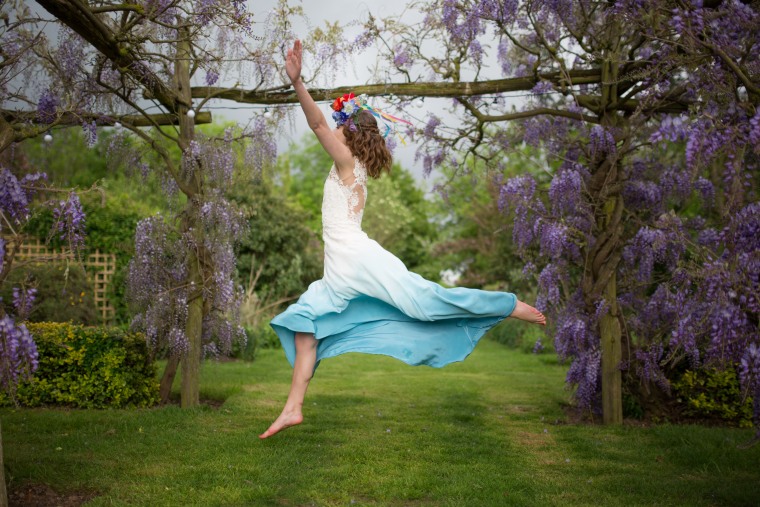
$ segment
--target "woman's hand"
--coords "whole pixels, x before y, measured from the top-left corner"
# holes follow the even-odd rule
[[[285,66],[286,72],[292,83],[296,83],[300,78],[302,63],[302,46],[301,41],[297,39],[294,44],[293,48],[288,50]]]

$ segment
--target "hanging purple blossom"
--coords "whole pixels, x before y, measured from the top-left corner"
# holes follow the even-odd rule
[[[97,126],[94,120],[90,122],[84,122],[82,126],[86,141],[89,148],[93,148],[97,142]]]
[[[49,90],[45,90],[40,96],[37,107],[37,118],[40,123],[47,124],[51,123],[56,120],[57,110],[60,104],[60,99]]]
[[[581,204],[582,197],[581,193],[582,185],[582,180],[581,175],[575,168],[571,169],[560,170],[551,181],[549,189],[549,197],[553,211],[560,215],[568,215],[573,213],[578,209]]]
[[[0,211],[5,214],[12,220],[17,223],[27,219],[29,215],[29,197],[22,187],[15,175],[5,168],[0,167]]]
[[[409,67],[412,62],[411,58],[406,47],[402,46],[397,46],[394,48],[393,61],[393,65],[400,68],[404,68]]]
[[[84,246],[85,230],[85,214],[82,208],[78,195],[71,191],[66,201],[59,201],[58,206],[53,209],[54,224],[54,228],[59,234],[60,239],[65,240],[73,250],[77,250]]]
[[[12,396],[19,381],[29,379],[38,366],[38,351],[31,335],[24,324],[17,325],[9,315],[0,317],[0,381],[2,388]]]
[[[551,82],[543,80],[541,80],[531,89],[531,93],[535,95],[542,95],[553,91],[553,86]]]
[[[205,82],[207,86],[213,86],[217,82],[219,78],[219,74],[217,70],[213,69],[208,69],[206,72],[205,78]]]
[[[612,155],[616,154],[616,143],[614,137],[610,131],[601,125],[595,125],[590,129],[589,144],[589,150],[593,158],[609,154]]]
[[[20,320],[23,320],[27,319],[30,313],[36,297],[37,289],[35,288],[25,288],[13,287],[12,292],[13,302],[13,306],[16,313],[16,317]]]

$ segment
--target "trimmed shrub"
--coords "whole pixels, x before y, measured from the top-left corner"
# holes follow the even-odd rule
[[[704,368],[686,371],[683,375],[673,386],[679,403],[683,405],[683,415],[702,420],[710,420],[748,428],[752,428],[752,398],[748,396],[743,396],[737,375],[733,367],[722,370],[715,368]]]
[[[39,366],[32,379],[19,385],[15,401],[22,406],[31,407],[46,405],[59,405],[80,408],[118,408],[151,406],[159,402],[159,388],[156,376],[156,367],[150,358],[144,336],[137,333],[128,333],[116,328],[86,327],[64,323],[26,323],[34,338],[39,352]],[[0,403],[7,405],[13,402],[3,395],[0,399]]]

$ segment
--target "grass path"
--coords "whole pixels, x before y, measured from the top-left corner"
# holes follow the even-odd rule
[[[11,489],[28,483],[47,484],[59,491],[91,491],[99,493],[87,506],[137,505],[154,506],[218,505],[331,506],[551,506],[584,505],[741,506],[760,505],[760,446],[738,451],[736,445],[751,439],[752,431],[691,426],[617,427],[565,424],[561,406],[568,396],[563,385],[565,370],[549,357],[528,355],[484,340],[468,360],[440,370],[410,367],[386,357],[350,355],[324,361],[313,380],[304,409],[305,423],[262,442],[257,437],[278,414],[287,393],[290,369],[281,351],[263,351],[255,363],[206,363],[203,372],[202,396],[227,400],[221,407],[187,410],[171,407],[148,410],[0,410],[7,479]]]

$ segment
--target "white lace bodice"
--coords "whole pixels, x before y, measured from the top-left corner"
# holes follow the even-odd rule
[[[323,235],[352,231],[361,231],[361,223],[367,195],[367,173],[365,168],[360,162],[356,161],[352,176],[341,180],[334,164],[331,169],[325,182],[322,209]]]

